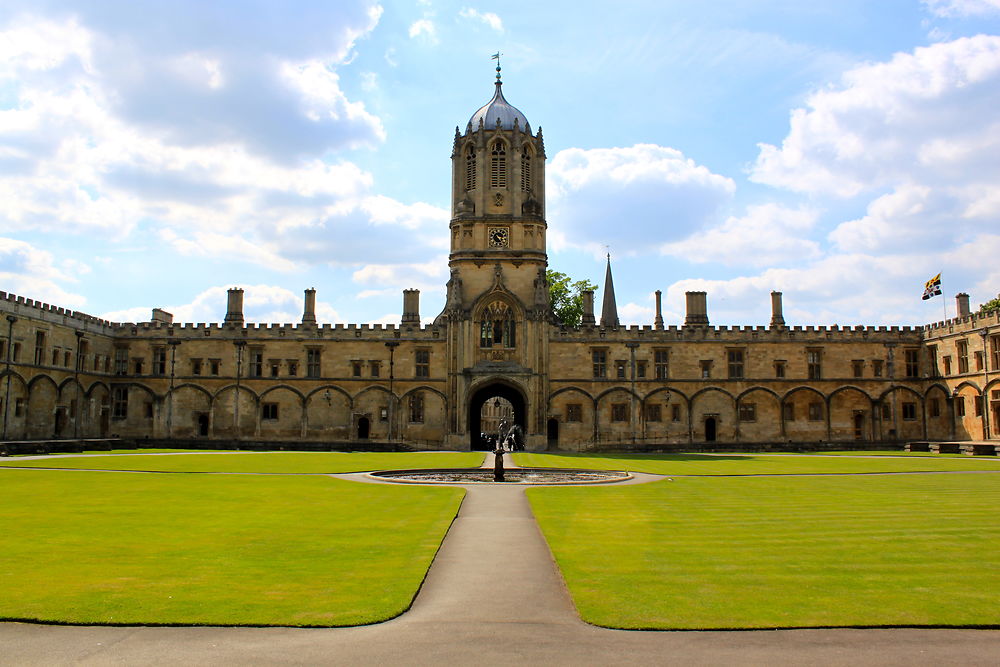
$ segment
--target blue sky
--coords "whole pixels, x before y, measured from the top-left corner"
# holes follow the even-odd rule
[[[320,319],[327,322],[397,322],[404,288],[421,288],[421,316],[431,320],[443,307],[450,199],[450,151],[454,130],[492,96],[493,52],[502,51],[505,96],[545,133],[550,267],[601,283],[605,252],[611,251],[622,323],[651,324],[654,290],[663,290],[666,323],[682,323],[684,290],[706,289],[713,324],[767,324],[770,290],[782,290],[790,324],[920,324],[943,318],[943,298],[921,302],[922,282],[941,271],[948,313],[959,290],[970,293],[974,307],[1000,290],[1000,0],[751,0],[504,3],[500,8],[465,2],[74,2],[14,0],[0,6],[0,289],[120,321],[147,321],[152,307],[163,307],[182,321],[222,321],[227,286],[245,288],[247,318],[259,322],[298,322],[303,288],[317,287]]]

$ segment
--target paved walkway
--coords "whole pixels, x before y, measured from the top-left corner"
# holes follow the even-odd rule
[[[523,487],[496,485],[468,486],[465,501],[409,613],[379,625],[340,629],[246,628],[153,628],[67,627],[10,623],[0,624],[0,665],[86,665],[415,664],[573,664],[775,664],[996,665],[1000,660],[1000,632],[965,630],[817,630],[746,632],[624,632],[593,627],[580,621],[529,508]]]

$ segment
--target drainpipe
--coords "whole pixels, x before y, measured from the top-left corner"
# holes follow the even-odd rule
[[[388,415],[388,439],[390,443],[393,441],[393,422],[395,418],[395,412],[394,408],[395,400],[395,396],[393,392],[394,370],[394,349],[399,346],[399,341],[388,341],[384,344],[389,350],[390,354],[389,373],[389,390],[390,394],[389,398]]]
[[[75,441],[78,437],[79,425],[81,407],[80,392],[79,373],[82,361],[80,357],[80,353],[83,335],[85,334],[81,331],[75,331],[77,342],[76,346],[74,375],[76,400],[76,410],[73,416],[74,426],[74,432],[73,437]]]
[[[4,418],[2,430],[2,435],[0,435],[0,440],[6,441],[7,433],[9,411],[11,375],[12,347],[12,334],[13,324],[18,320],[14,315],[7,315],[7,320],[9,325],[6,360],[6,390],[4,406]],[[6,456],[7,452],[5,447],[0,448],[0,455]]]
[[[635,433],[634,414],[635,387],[636,381],[636,350],[639,346],[639,342],[628,342],[624,344],[630,351],[631,390],[630,395],[630,425],[631,439],[634,446],[636,439]]]
[[[988,328],[984,328],[980,333],[983,341],[983,363],[984,381],[982,399],[982,405],[984,421],[983,425],[984,431],[984,440],[990,439],[990,407],[988,387],[989,382],[988,371],[989,367],[988,344]]]
[[[234,344],[237,350],[236,394],[234,404],[234,427],[237,449],[239,444],[240,438],[239,411],[240,389],[240,383],[242,363],[242,354],[244,349],[247,344],[245,340],[235,340]]]
[[[168,440],[172,439],[172,397],[175,381],[175,364],[176,350],[181,341],[173,339],[168,341],[171,351],[170,380],[168,393],[167,416],[167,436]]]

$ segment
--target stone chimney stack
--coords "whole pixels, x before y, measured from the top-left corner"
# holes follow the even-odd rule
[[[151,320],[153,323],[172,324],[173,322],[173,315],[159,308],[154,308],[152,311],[152,316]]]
[[[419,295],[420,293],[418,289],[405,289],[403,292],[403,310],[401,322],[405,324],[415,325],[419,326],[420,322],[419,307]]]
[[[596,322],[594,314],[594,294],[593,290],[584,290],[581,292],[583,303],[582,325],[587,326],[593,326]]]
[[[707,293],[703,291],[690,291],[686,293],[686,316],[684,326],[707,326],[709,323],[707,312]]]
[[[777,291],[771,291],[771,301],[772,315],[770,323],[770,328],[781,328],[785,326],[785,322],[783,317],[782,300],[782,293]]]
[[[315,311],[316,297],[316,292],[315,288],[309,288],[304,291],[304,307],[302,319],[302,324],[316,324],[317,322]]]
[[[664,323],[662,315],[662,309],[661,304],[662,294],[660,290],[655,290],[655,312],[654,325],[655,329],[660,330],[664,329]]]
[[[970,310],[969,295],[963,292],[956,295],[956,307],[957,317],[962,318],[970,315]]]
[[[227,313],[225,317],[224,323],[241,326],[244,324],[243,303],[244,290],[240,288],[232,288],[228,290],[228,296]]]

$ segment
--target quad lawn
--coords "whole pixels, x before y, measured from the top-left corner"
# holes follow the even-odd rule
[[[458,488],[361,484],[323,476],[142,474],[19,469],[9,466],[0,469],[0,485],[7,499],[0,508],[0,619],[90,624],[172,624],[333,626],[372,623],[393,617],[407,610],[465,494]],[[459,459],[443,464],[437,456],[420,454],[197,454],[141,457],[83,457],[89,465],[122,467],[122,459],[154,460],[158,466],[182,469],[321,471],[459,465]],[[73,459],[47,458],[23,464],[69,464]],[[474,465],[483,455],[469,454],[463,460]]]
[[[917,456],[871,456],[862,452],[855,452],[853,456],[842,455],[832,456],[805,454],[622,454],[606,453],[590,455],[569,453],[553,454],[517,453],[513,460],[519,465],[527,467],[558,467],[613,470],[624,470],[665,475],[700,475],[819,474],[962,471],[1000,471],[1000,460],[996,457],[961,457],[929,455]]]
[[[365,453],[320,452],[316,453],[290,452],[257,453],[237,452],[173,453],[151,456],[133,452],[114,455],[52,455],[31,459],[18,458],[0,459],[0,467],[16,467],[167,472],[295,473],[342,473],[389,469],[452,467],[476,467],[482,464],[485,455],[480,452]]]
[[[837,457],[560,456],[518,455],[519,464],[592,468],[627,468],[675,476],[643,485],[528,489],[527,496],[584,621],[616,628],[693,629],[919,625],[1000,626],[1000,523],[993,512],[1000,502],[1000,474],[860,475],[795,476],[802,473],[871,472],[874,463],[897,471],[966,469],[1000,471],[996,460],[919,459],[852,459]],[[760,471],[787,476],[742,476]]]

